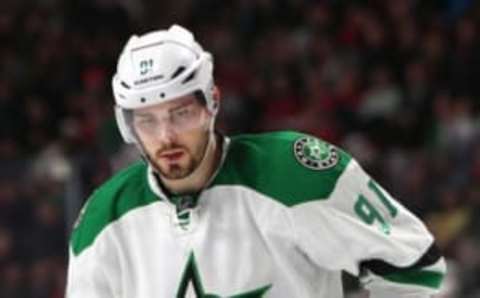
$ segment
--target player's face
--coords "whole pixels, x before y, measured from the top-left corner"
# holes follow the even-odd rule
[[[145,150],[151,161],[162,176],[168,179],[180,179],[189,175],[197,168],[201,161],[208,145],[209,131],[209,126],[212,115],[208,111],[205,106],[201,104],[195,96],[189,95],[164,103],[149,107],[134,110],[133,115],[133,126]]]

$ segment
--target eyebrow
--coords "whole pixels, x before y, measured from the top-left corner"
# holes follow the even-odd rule
[[[177,105],[179,106],[174,106],[173,108],[169,109],[169,111],[173,111],[189,106],[194,104],[196,102],[192,101],[189,101],[184,103]]]
[[[152,117],[152,113],[148,112],[138,112],[134,111],[133,114],[134,117],[139,117],[143,118]]]
[[[146,118],[154,116],[155,112],[152,112],[148,111],[144,112],[136,110],[133,111],[133,116],[136,117]],[[193,100],[188,100],[188,101],[181,103],[173,107],[168,109],[169,112],[177,110],[185,107],[191,105],[195,104],[195,101]]]

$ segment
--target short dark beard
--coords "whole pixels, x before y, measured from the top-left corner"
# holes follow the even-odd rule
[[[170,180],[182,179],[190,175],[197,168],[200,161],[197,161],[195,157],[192,157],[191,161],[187,166],[187,168],[182,168],[179,166],[175,164],[168,166],[170,167],[168,172],[163,171],[161,167],[155,162],[154,163],[155,168],[160,175],[160,176]]]
[[[149,157],[149,159],[157,172],[160,176],[169,180],[174,180],[183,179],[187,177],[193,173],[197,169],[204,158],[209,144],[210,132],[207,131],[205,135],[204,141],[201,147],[203,147],[196,153],[190,152],[187,148],[178,146],[187,152],[188,152],[191,157],[190,163],[188,164],[186,168],[182,168],[177,165],[171,165],[168,173],[163,171],[161,167],[155,162],[155,160]]]

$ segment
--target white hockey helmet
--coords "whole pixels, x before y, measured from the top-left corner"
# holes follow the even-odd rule
[[[167,30],[158,30],[139,36],[133,35],[126,44],[118,60],[117,71],[114,75],[112,81],[113,92],[115,100],[115,114],[118,126],[124,141],[128,143],[136,143],[137,141],[131,125],[131,110],[161,103],[183,96],[197,92],[201,92],[206,102],[207,109],[215,115],[217,108],[213,98],[213,64],[211,54],[207,52],[196,42],[192,33],[179,25],[173,25]]]

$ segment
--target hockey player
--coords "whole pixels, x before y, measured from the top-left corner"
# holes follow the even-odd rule
[[[366,173],[348,153],[318,138],[297,132],[277,132],[228,138],[214,131],[214,122],[219,106],[220,95],[212,77],[213,65],[211,55],[202,49],[188,30],[176,25],[168,29],[131,37],[120,56],[113,83],[117,124],[125,141],[136,145],[144,159],[118,173],[95,192],[85,204],[71,238],[66,298],[272,297],[299,298],[342,298],[341,269],[359,276],[374,298],[429,297],[439,288],[445,273],[445,263],[435,246],[434,240],[421,221],[396,201]]]

